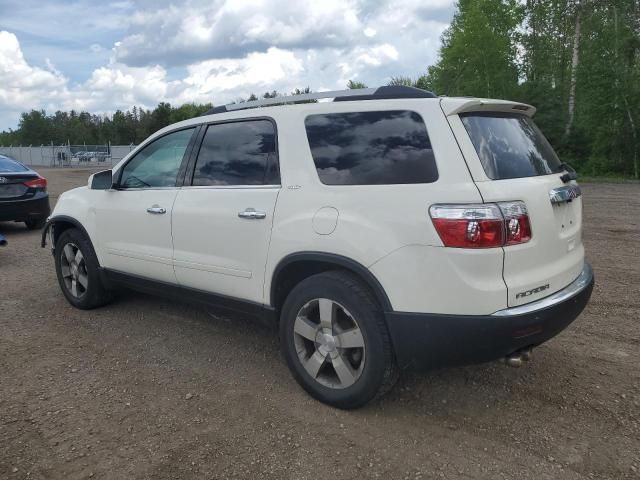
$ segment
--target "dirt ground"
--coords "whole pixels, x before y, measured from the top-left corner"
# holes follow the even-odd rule
[[[598,282],[587,310],[562,334],[536,350],[532,362],[517,370],[497,363],[425,373],[406,373],[392,392],[379,401],[355,412],[338,411],[312,400],[294,382],[280,356],[276,338],[257,324],[239,316],[222,317],[205,310],[133,292],[124,294],[108,307],[89,312],[72,309],[59,291],[49,250],[39,248],[40,233],[27,231],[22,224],[0,223],[0,231],[8,237],[10,247],[0,250],[0,479],[266,478],[277,479],[356,478],[555,479],[640,478],[640,185],[587,184],[583,186],[585,206],[585,242]],[[63,190],[86,183],[88,170],[41,171],[49,180],[53,200]]]

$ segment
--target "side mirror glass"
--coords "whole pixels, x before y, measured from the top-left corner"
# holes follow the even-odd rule
[[[106,170],[104,171],[98,172],[90,176],[88,184],[90,189],[95,190],[107,190],[112,188],[113,184],[112,171],[110,170]]]

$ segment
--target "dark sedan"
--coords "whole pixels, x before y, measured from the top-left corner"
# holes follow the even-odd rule
[[[44,225],[50,213],[49,197],[47,191],[47,180],[34,171],[20,163],[8,157],[0,155],[0,221],[9,221],[24,222],[29,229],[39,229]]]

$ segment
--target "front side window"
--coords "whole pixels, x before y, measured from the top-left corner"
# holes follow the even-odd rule
[[[278,172],[276,150],[276,135],[273,123],[268,120],[250,120],[210,125],[207,129],[196,162],[192,185],[197,186],[256,185],[274,185],[280,182]]]
[[[305,125],[311,153],[320,179],[326,185],[363,185],[431,183],[437,180],[438,174],[434,154],[424,121],[415,111],[374,111],[311,115],[306,118]]]
[[[195,128],[173,132],[159,138],[143,148],[135,157],[124,166],[119,184],[121,188],[132,188],[171,187],[176,186],[177,175],[186,150]]]
[[[530,117],[520,114],[482,113],[461,114],[461,119],[477,152],[483,167],[487,176],[493,180],[539,176],[559,172],[561,163],[553,149],[547,140]]]

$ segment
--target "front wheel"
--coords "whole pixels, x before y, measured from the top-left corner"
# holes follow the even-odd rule
[[[282,349],[288,365],[299,384],[313,397],[332,406],[347,409],[360,407],[391,388],[397,378],[397,371],[382,310],[368,289],[351,273],[339,271],[331,271],[312,276],[304,280],[293,289],[286,300],[281,313],[280,334]]]
[[[91,309],[107,303],[111,298],[110,292],[106,289],[100,277],[99,265],[96,255],[89,239],[79,230],[73,228],[64,231],[57,240],[55,250],[55,263],[58,280],[62,291],[68,301],[74,306],[81,309]]]

